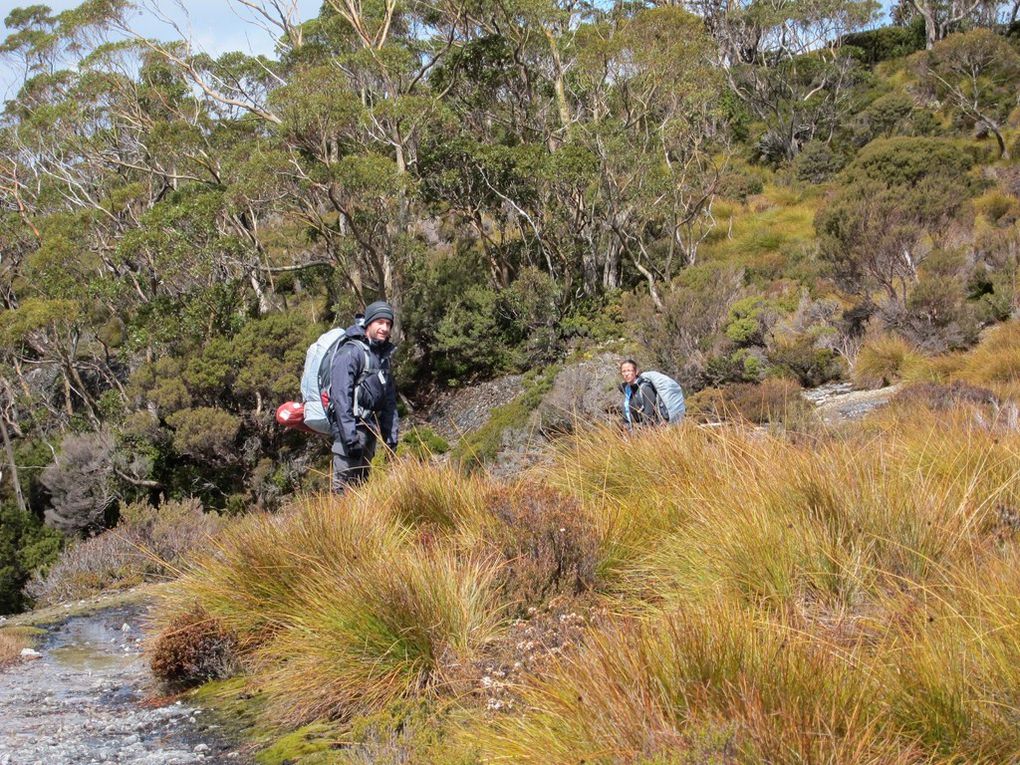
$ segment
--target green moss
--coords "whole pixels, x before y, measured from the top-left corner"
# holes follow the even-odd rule
[[[341,728],[338,724],[327,722],[315,722],[280,737],[256,756],[256,764],[261,765],[284,765],[288,763],[300,763],[304,765],[315,765],[340,762],[334,750],[340,745]]]
[[[476,765],[478,759],[472,750],[452,740],[448,733],[458,727],[457,721],[451,720],[449,709],[421,700],[408,700],[395,703],[377,713],[356,718],[351,722],[344,749],[333,754],[333,759],[320,761],[348,765],[358,765],[369,762],[379,765],[432,765],[437,762],[446,765]],[[311,761],[304,760],[301,765],[310,765]]]
[[[227,679],[210,681],[189,692],[187,696],[188,700],[199,706],[210,710],[217,723],[221,725],[227,736],[264,746],[273,741],[280,732],[263,724],[264,697],[260,694],[249,692],[247,679],[242,676]]]

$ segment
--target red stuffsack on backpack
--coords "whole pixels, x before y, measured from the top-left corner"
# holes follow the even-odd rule
[[[317,432],[310,428],[304,424],[304,404],[300,402],[289,401],[280,405],[277,409],[275,415],[276,422],[284,427],[311,433]]]

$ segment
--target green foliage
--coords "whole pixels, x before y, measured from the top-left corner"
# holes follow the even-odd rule
[[[1018,185],[1010,162],[993,160],[990,135],[1004,153],[1015,143],[1017,54],[1010,34],[996,35],[975,16],[925,53],[922,18],[897,15],[906,26],[867,30],[875,5],[867,1],[728,5],[711,24],[681,8],[521,2],[464,9],[442,4],[402,6],[326,4],[298,27],[281,30],[277,59],[232,52],[192,55],[180,42],[140,44],[113,31],[126,3],[91,0],[56,14],[41,6],[12,11],[3,50],[18,72],[21,89],[8,103],[0,143],[7,203],[0,215],[0,366],[8,386],[0,404],[31,469],[22,475],[34,513],[53,503],[38,478],[52,458],[36,446],[101,431],[99,502],[115,515],[117,501],[159,491],[232,508],[275,507],[302,479],[322,448],[313,440],[274,428],[270,411],[296,393],[305,347],[318,331],[378,297],[399,306],[397,380],[404,396],[427,399],[436,386],[462,386],[499,374],[538,371],[593,345],[633,344],[689,388],[787,375],[809,385],[842,373],[834,348],[849,349],[862,318],[818,307],[852,299],[879,329],[896,332],[927,353],[965,347],[986,326],[1016,313]],[[66,505],[83,480],[61,467],[56,503]],[[488,430],[482,452],[492,454],[496,437]],[[432,438],[411,436],[416,451]]]
[[[861,151],[844,173],[844,180],[848,185],[873,181],[890,188],[915,188],[931,177],[938,176],[962,180],[961,191],[975,185],[967,177],[967,173],[976,161],[973,154],[956,142],[941,139],[906,137],[893,137],[872,142]]]
[[[923,19],[919,15],[907,26],[887,26],[846,35],[842,39],[843,45],[856,49],[855,55],[859,55],[864,64],[874,65],[891,59],[903,57],[925,48],[926,42]]]
[[[805,145],[792,164],[794,172],[798,180],[807,183],[820,183],[826,181],[842,169],[843,163],[843,158],[833,150],[829,144],[819,141],[813,141]]]
[[[406,321],[409,332],[428,348],[430,363],[438,380],[449,383],[462,383],[478,377],[531,368],[552,358],[560,337],[560,289],[553,279],[536,269],[525,268],[507,289],[499,290],[470,283],[476,270],[467,263],[444,259],[427,271],[421,291],[416,293],[408,306]]]
[[[432,456],[446,454],[450,449],[450,445],[443,437],[427,426],[416,426],[401,435],[399,454],[402,456],[405,452],[420,459],[424,459]]]
[[[44,570],[56,560],[63,545],[63,536],[58,532],[43,525],[40,520],[30,513],[22,513],[12,501],[4,500],[0,505],[0,614],[18,613],[31,603],[31,599],[22,591],[24,586],[33,572]]]
[[[953,105],[970,124],[980,124],[996,136],[1000,157],[1008,157],[1008,150],[1000,125],[1016,107],[1016,81],[1020,74],[1020,51],[1002,36],[988,28],[980,28],[960,34],[951,35],[940,41],[926,54],[918,59],[918,73],[923,84],[939,99]]]
[[[940,237],[966,200],[979,185],[966,174],[975,162],[970,154],[953,142],[938,139],[904,138],[877,139],[862,150],[842,174],[843,185],[816,218],[822,257],[832,263],[841,277],[855,290],[866,290],[877,286],[886,290],[891,299],[903,302],[910,283],[916,279],[917,267],[924,255],[918,248],[923,237]]]
[[[759,296],[753,296],[736,301],[730,306],[728,320],[724,330],[727,337],[738,345],[751,345],[761,343],[765,332],[770,324],[769,314],[771,308],[766,300]]]
[[[236,440],[240,426],[240,421],[238,417],[222,410],[210,407],[198,407],[180,410],[168,416],[167,421],[174,431],[173,438],[173,446],[178,453],[198,459],[219,462],[228,461],[236,457]]]

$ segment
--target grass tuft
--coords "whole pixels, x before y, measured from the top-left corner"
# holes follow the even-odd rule
[[[216,549],[197,561],[166,598],[164,616],[200,606],[237,639],[239,660],[267,721],[287,732],[326,720],[340,762],[358,762],[367,751],[412,761],[456,756],[456,762],[599,763],[805,762],[863,765],[1020,761],[1020,437],[993,390],[959,384],[915,386],[858,424],[799,433],[732,424],[619,431],[604,427],[559,439],[549,459],[509,485],[450,467],[405,460],[378,471],[364,488],[341,499],[308,497],[282,515],[246,517],[219,536]],[[520,660],[580,602],[590,603],[592,617],[535,661]],[[434,738],[418,733],[434,723],[442,728]],[[390,715],[420,705],[430,713]]]

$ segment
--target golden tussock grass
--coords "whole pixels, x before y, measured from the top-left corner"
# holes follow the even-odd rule
[[[935,374],[930,368],[927,359],[907,341],[896,335],[881,335],[871,339],[862,346],[852,366],[851,376],[856,386],[864,388],[875,388],[906,380],[915,381],[929,379]]]
[[[18,660],[22,650],[32,645],[31,639],[20,631],[15,629],[5,629],[0,631],[0,667],[10,664]]]
[[[271,718],[290,727],[319,719],[349,720],[407,698],[460,706],[450,731],[479,762],[562,763],[808,762],[813,763],[1000,763],[1020,759],[1020,434],[979,399],[935,411],[918,398],[894,405],[852,428],[794,436],[750,427],[683,427],[623,433],[609,429],[588,430],[563,441],[549,461],[508,485],[446,467],[405,460],[378,472],[364,488],[341,499],[308,497],[280,516],[251,516],[229,529],[169,594],[165,614],[202,607],[235,635],[251,684],[263,690]],[[590,627],[580,648],[568,651],[514,687],[512,711],[487,712],[463,679],[495,641],[514,639],[512,616],[547,598],[597,588],[607,616]]]

